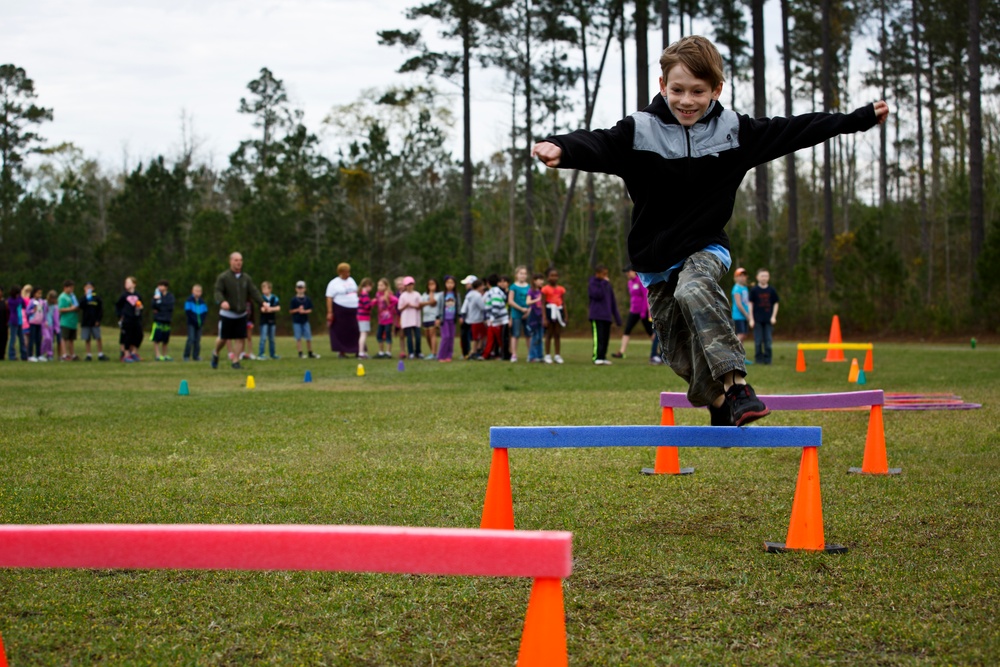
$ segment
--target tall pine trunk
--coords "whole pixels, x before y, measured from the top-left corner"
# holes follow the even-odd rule
[[[832,167],[831,142],[826,140],[823,145],[823,211],[824,265],[824,279],[828,293],[833,289],[834,281],[832,260],[834,231],[832,177]],[[823,111],[828,112],[832,111],[833,97],[831,21],[832,0],[822,0],[821,39],[822,60],[821,69],[821,80]]]
[[[794,153],[790,153],[785,157],[788,223],[787,232],[787,244],[789,269],[794,269],[798,261],[800,248],[799,239],[798,216],[798,197],[796,171],[796,159]],[[793,91],[789,26],[790,13],[789,8],[789,0],[781,0],[782,28],[782,44],[784,79],[784,112],[786,117],[790,117],[793,112]]]
[[[666,49],[670,45],[669,33],[670,11],[670,5],[669,0],[661,0],[660,9],[662,37],[662,49]]]
[[[531,0],[524,0],[525,26],[525,61],[524,66],[525,122],[525,135],[526,145],[524,153],[525,169],[525,215],[524,219],[525,229],[525,251],[524,264],[529,267],[529,273],[534,270],[534,252],[535,230],[534,201],[534,161],[531,155],[531,148],[533,144],[533,68],[531,52],[532,30]]]
[[[981,85],[981,46],[980,5],[979,0],[969,0],[969,167],[970,189],[969,209],[970,223],[970,251],[974,284],[982,284],[974,278],[985,279],[985,276],[979,276],[977,262],[983,247],[985,236],[984,205],[984,164],[982,126]]]
[[[473,171],[471,153],[471,85],[470,81],[471,59],[471,44],[472,38],[470,20],[464,17],[461,24],[462,46],[463,128],[463,164],[462,187],[462,211],[461,218],[463,242],[467,266],[470,270],[475,265],[474,250],[474,241],[472,207]]]
[[[923,119],[921,41],[920,35],[919,12],[917,1],[913,0],[912,5],[913,34],[914,46],[914,82],[916,105],[917,127],[918,185],[919,216],[921,247],[925,268],[925,301],[929,303],[931,299],[932,272],[931,257],[931,241],[927,199],[926,194],[926,182]]]
[[[644,108],[650,103],[649,84],[648,31],[648,0],[636,0],[634,17],[635,25],[636,57],[637,111]]]
[[[765,0],[753,0],[752,8],[753,54],[754,88],[754,112],[756,117],[761,118],[767,115],[765,75],[765,55],[763,5]],[[756,201],[756,220],[759,231],[766,236],[770,235],[769,217],[770,211],[769,173],[767,163],[755,167]]]

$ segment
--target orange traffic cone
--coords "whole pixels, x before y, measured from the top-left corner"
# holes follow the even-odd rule
[[[873,353],[872,349],[868,349],[865,358],[863,366],[863,370],[867,373],[871,373],[874,369],[873,364]]]
[[[856,383],[858,380],[860,369],[856,358],[852,358],[851,366],[849,372],[848,383]]]
[[[902,468],[888,468],[884,431],[883,412],[883,405],[874,405],[871,409],[862,468],[850,467],[849,472],[859,474],[886,475],[901,474]]]
[[[493,452],[480,529],[514,529],[514,522],[509,467],[508,450],[504,448],[494,448]]]
[[[517,663],[517,667],[568,667],[568,658],[562,580],[557,578],[536,578],[533,584],[525,619]]]
[[[803,350],[798,349],[797,353],[796,364],[796,372],[806,372],[806,364]]]
[[[6,656],[2,639],[2,636],[0,636],[0,667],[8,667],[8,664]]]
[[[834,315],[832,321],[829,339],[829,344],[840,344],[843,342],[841,332],[840,323],[838,315]],[[829,349],[823,361],[828,362],[847,362],[842,349]]]
[[[848,548],[837,545],[826,545],[824,538],[824,533],[817,447],[804,447],[801,460],[786,543],[775,543],[765,542],[765,549],[769,552],[782,552],[794,550],[824,551],[828,553],[839,553],[846,552]]]
[[[680,468],[679,459],[679,447],[660,446],[656,448],[656,456],[653,468],[643,468],[641,472],[647,475],[662,474],[675,475],[690,474],[694,473],[694,468]],[[661,426],[670,426],[675,425],[673,407],[663,407],[661,415]]]

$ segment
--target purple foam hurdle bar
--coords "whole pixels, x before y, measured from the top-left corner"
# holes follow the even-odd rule
[[[867,391],[793,395],[757,395],[769,408],[775,410],[816,410],[867,407],[885,404],[884,392],[880,389]],[[664,392],[660,394],[660,407],[679,408],[695,408],[687,399],[685,393],[673,392]]]

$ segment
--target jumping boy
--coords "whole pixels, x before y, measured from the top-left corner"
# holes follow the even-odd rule
[[[629,259],[647,290],[651,315],[670,367],[689,384],[688,397],[692,404],[709,406],[712,425],[745,425],[770,413],[745,380],[744,352],[730,322],[728,301],[718,281],[731,265],[728,238],[723,230],[732,214],[736,193],[745,174],[752,168],[841,134],[866,130],[885,120],[890,112],[884,100],[862,107],[850,114],[816,113],[786,118],[756,119],[724,109],[719,101],[723,87],[722,58],[713,44],[704,37],[688,36],[669,46],[661,56],[660,92],[645,109],[622,120],[609,130],[581,131],[550,138],[533,146],[532,153],[548,166],[614,174],[623,178],[634,203],[628,243]]]

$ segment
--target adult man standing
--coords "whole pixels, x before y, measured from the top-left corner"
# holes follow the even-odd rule
[[[252,300],[259,308],[263,302],[262,296],[250,276],[243,271],[243,256],[238,252],[232,252],[229,257],[230,268],[219,275],[215,283],[214,298],[220,309],[220,318],[219,333],[211,360],[212,369],[218,368],[219,353],[228,341],[233,341],[233,350],[235,357],[232,363],[232,369],[241,369],[240,361],[244,347],[244,342],[247,337],[247,301]]]

